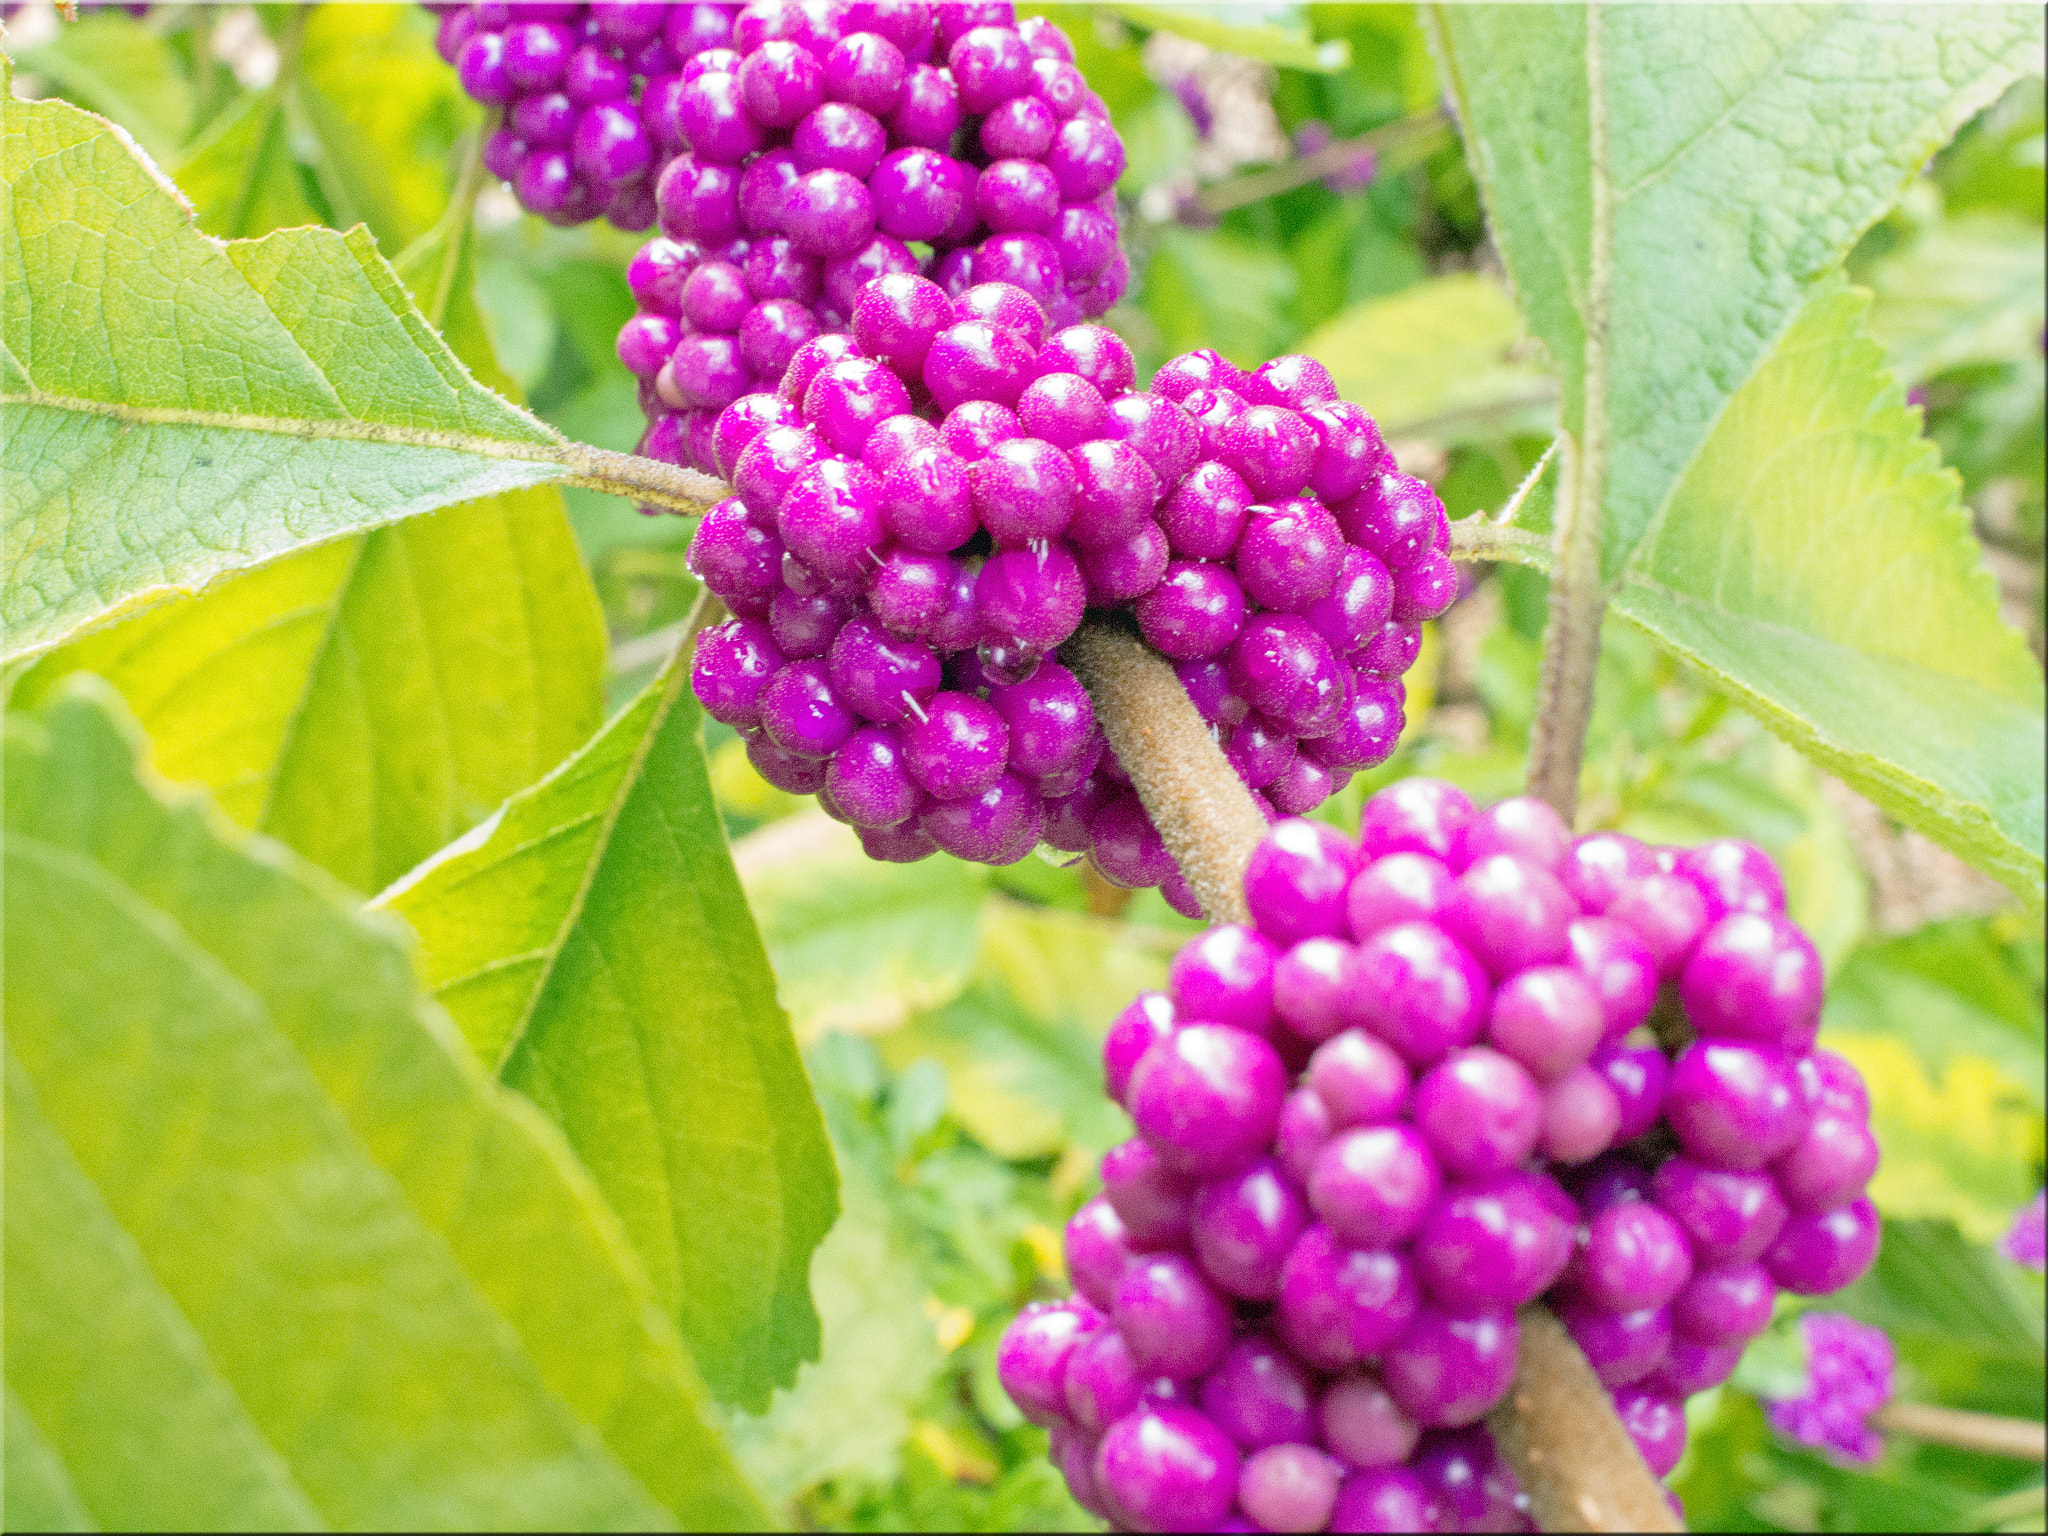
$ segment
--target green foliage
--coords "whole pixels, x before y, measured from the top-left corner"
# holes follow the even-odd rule
[[[807,1282],[810,1254],[836,1215],[833,1172],[821,1126],[719,828],[697,738],[699,716],[680,657],[584,750],[378,900],[408,919],[421,939],[426,984],[455,1017],[479,1063],[541,1106],[560,1126],[615,1206],[712,1385],[726,1398],[756,1407],[818,1347]]]
[[[1457,273],[1424,280],[1389,297],[1353,306],[1305,338],[1300,349],[1328,365],[1343,397],[1365,406],[1390,440],[1418,436],[1453,442],[1541,430],[1555,413],[1556,385],[1524,354],[1520,324],[1511,298],[1498,282],[1477,274]]]
[[[507,796],[538,778],[589,736],[599,723],[602,634],[586,576],[553,490],[536,488],[444,510],[225,578],[203,595],[164,603],[131,621],[85,637],[43,659],[18,686],[17,702],[32,705],[72,672],[93,672],[116,685],[150,737],[157,769],[177,782],[205,785],[234,820],[279,839],[359,890],[376,890],[479,821]]]
[[[692,525],[561,479],[557,438],[630,451],[643,417],[613,347],[635,235],[474,218],[464,155],[477,124],[416,5],[259,7],[277,78],[243,89],[211,51],[214,10],[90,16],[22,59],[24,78],[111,116],[166,167],[190,209],[110,129],[59,103],[6,103],[4,490],[9,704],[6,1523],[667,1523],[859,1529],[1091,1529],[994,1376],[994,1343],[1019,1304],[1065,1290],[1057,1233],[1128,1121],[1099,1092],[1100,1032],[1191,928],[1147,892],[1116,915],[1072,867],[873,864],[844,829],[759,780],[725,727],[703,728],[665,643],[698,592],[683,560]],[[2042,1177],[2039,923],[2014,911],[1876,935],[1899,897],[1830,772],[2024,890],[2041,884],[2040,671],[2002,622],[1977,535],[1993,547],[2005,618],[2040,638],[2042,91],[2036,11],[1606,10],[1594,71],[1581,10],[1347,7],[1048,6],[1122,131],[1132,294],[1112,318],[1147,368],[1180,348],[1317,353],[1459,515],[1497,511],[1540,468],[1517,523],[1547,530],[1560,466],[1552,428],[1583,425],[1589,315],[1605,303],[1609,624],[1586,755],[1581,820],[1668,842],[1739,834],[1770,850],[1832,973],[1825,1039],[1864,1067],[1884,1148],[1880,1266],[1837,1304],[1892,1333],[1907,1398],[2039,1416],[2042,1287],[1991,1246]],[[1841,1467],[1774,1436],[1749,1391],[1790,1360],[1794,1302],[1731,1386],[1697,1401],[1680,1487],[1696,1529],[2039,1528],[2038,1473],[1896,1436],[1875,1469]],[[1428,633],[1400,751],[1320,813],[1347,825],[1364,794],[1400,773],[1437,772],[1489,797],[1521,787],[1548,594],[1541,570],[1471,566],[1467,600]],[[1380,173],[1363,192],[1228,170],[1211,228],[1173,216],[1226,151],[1147,70],[1154,30],[1241,53],[1269,128],[1375,134]],[[139,769],[83,673],[111,681],[148,736],[148,762],[263,838],[247,838]],[[367,914],[277,843],[380,899]]]
[[[800,1039],[811,1041],[834,1029],[867,1034],[901,1025],[919,1010],[945,1005],[965,986],[977,949],[981,902],[990,881],[987,868],[940,856],[907,866],[869,860],[851,830],[816,812],[782,820],[749,836],[735,850],[740,876],[773,964],[781,1001],[791,1015]]]
[[[65,104],[8,99],[0,105],[5,157],[4,358],[0,358],[0,485],[5,485],[11,575],[0,610],[10,655],[32,654],[74,634],[284,553],[434,508],[560,478],[549,430],[477,383],[424,323],[367,235],[296,229],[223,246],[200,235],[175,193],[104,123]],[[91,287],[70,280],[80,270],[100,275]]]
[[[1858,302],[1833,291],[1838,263],[1926,156],[2040,55],[2040,16],[2020,9],[1934,12],[1925,18],[1858,8],[1691,11],[1682,26],[1643,11],[1457,7],[1436,17],[1440,46],[1499,246],[1530,324],[1563,374],[1565,429],[1586,431],[1588,380],[1603,388],[1590,472],[1602,487],[1603,565],[1619,609],[1712,674],[1782,734],[1894,813],[1928,830],[2040,904],[2043,886],[2040,669],[2000,619],[1954,497],[1859,325]],[[1788,114],[1814,125],[1820,143],[1772,131]],[[1729,217],[1728,185],[1753,189]],[[1681,61],[1714,58],[1711,76]]]
[[[7,722],[6,1240],[9,1419],[34,1425],[41,1476],[8,1486],[10,1526],[57,1506],[106,1526],[755,1525],[761,1516],[711,1428],[704,1389],[598,1192],[542,1117],[477,1073],[441,1014],[418,994],[391,926],[351,915],[339,893],[272,845],[247,842],[189,796],[168,800],[137,768],[138,743],[93,684]]]
[[[1611,458],[1604,509],[1605,569],[1613,574],[1650,528],[1659,505],[1726,404],[1921,162],[2022,72],[2040,67],[2041,16],[2021,7],[1905,13],[1842,6],[1810,8],[1706,8],[1673,18],[1645,8],[1450,7],[1432,17],[1496,240],[1533,332],[1547,345],[1564,381],[1566,429],[1583,428],[1589,341],[1603,356]],[[1587,319],[1593,304],[1608,306],[1595,332]]]
[[[1351,62],[1351,46],[1343,38],[1317,43],[1297,32],[1271,25],[1257,26],[1240,25],[1217,19],[1212,8],[1190,5],[1149,5],[1112,2],[1106,9],[1139,27],[1172,32],[1216,50],[1255,59],[1278,66],[1328,73],[1342,72]]]
[[[1693,658],[1780,734],[1901,819],[1919,825],[2039,904],[2042,888],[2043,734],[2040,667],[1998,612],[1997,595],[1946,473],[1858,322],[1866,300],[1845,292],[1817,301],[1733,400],[1623,568],[1613,606],[1677,651]]]

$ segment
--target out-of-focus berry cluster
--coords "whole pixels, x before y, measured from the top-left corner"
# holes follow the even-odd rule
[[[1048,658],[1089,613],[1121,613],[1169,658],[1237,771],[1272,816],[1312,809],[1351,774],[1390,755],[1403,724],[1401,675],[1417,655],[1421,622],[1446,608],[1458,590],[1441,506],[1425,484],[1397,471],[1370,417],[1340,400],[1320,364],[1290,356],[1246,375],[1212,352],[1190,353],[1163,366],[1148,392],[1135,390],[1132,354],[1110,330],[1087,323],[1057,328],[1033,297],[1010,283],[978,283],[953,296],[933,280],[896,272],[860,289],[847,333],[811,337],[792,352],[776,392],[742,396],[717,416],[707,451],[738,492],[705,515],[691,546],[691,566],[735,616],[699,639],[694,684],[709,713],[747,734],[752,762],[773,784],[819,797],[879,858],[909,861],[939,848],[979,862],[1012,863],[1041,842],[1092,858],[1105,877],[1127,887],[1158,885],[1181,911],[1198,912],[1071,673]]]
[[[1543,803],[1515,798],[1480,812],[1451,785],[1409,779],[1367,801],[1357,843],[1321,823],[1284,820],[1252,856],[1244,886],[1254,925],[1209,928],[1171,963],[1169,992],[1142,994],[1113,1024],[1103,1047],[1106,1084],[1139,1132],[1103,1159],[1104,1190],[1067,1227],[1071,1300],[1028,1307],[1005,1336],[998,1363],[1012,1399],[1053,1434],[1053,1454],[1079,1501],[1125,1528],[1160,1530],[1494,1530],[1529,1527],[1511,1474],[1496,1464],[1480,1418],[1506,1393],[1517,1363],[1517,1308],[1544,1297],[1587,1356],[1653,1473],[1668,1474],[1685,1443],[1684,1399],[1727,1378],[1747,1341],[1768,1325],[1778,1289],[1814,1296],[1846,1286],[1872,1262],[1879,1223],[1863,1189],[1878,1161],[1861,1080],[1841,1058],[1814,1048],[1823,977],[1814,947],[1785,916],[1779,873],[1761,851],[1735,840],[1670,851],[1608,833],[1574,839]],[[1649,1025],[1668,1038],[1691,1037],[1669,1062]]]

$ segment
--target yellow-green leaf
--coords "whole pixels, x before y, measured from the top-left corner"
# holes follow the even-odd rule
[[[426,984],[454,1016],[477,1059],[556,1120],[619,1212],[707,1377],[722,1397],[757,1407],[817,1349],[818,1325],[807,1288],[811,1253],[837,1213],[832,1154],[712,802],[685,659],[675,661],[584,749],[378,899],[419,934]]]
[[[273,844],[235,832],[194,797],[170,795],[146,774],[110,691],[82,681],[36,715],[9,715],[6,739],[6,1305],[9,1465],[40,1469],[5,1492],[11,1528],[66,1512],[105,1527],[758,1527],[765,1516],[714,1431],[710,1399],[609,1209],[552,1126],[474,1069],[442,1013],[418,993],[395,926],[355,915],[332,884]],[[16,1423],[32,1424],[38,1443],[16,1454]]]

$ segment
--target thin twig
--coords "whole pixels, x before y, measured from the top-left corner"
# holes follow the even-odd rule
[[[1061,651],[1090,695],[1099,723],[1210,921],[1248,921],[1242,886],[1249,855],[1266,832],[1265,818],[1219,748],[1169,665],[1133,634],[1101,624],[1088,624]],[[1538,1520],[1546,1530],[1671,1531],[1682,1529],[1584,1357],[1561,1326],[1540,1306],[1523,1312],[1517,1373],[1509,1394],[1491,1419],[1495,1436],[1531,1495]]]
[[[1543,536],[1527,530],[1488,523],[1482,515],[1451,522],[1451,555],[1454,560],[1507,562],[1547,569],[1550,559],[1550,541]]]
[[[1882,1432],[1973,1451],[2030,1461],[2048,1461],[2048,1427],[2039,1421],[1954,1409],[1932,1404],[1893,1401],[1872,1416],[1871,1423]]]
[[[445,325],[447,312],[468,247],[475,206],[484,180],[483,149],[488,129],[480,128],[470,139],[444,221],[445,234],[440,264],[426,314],[429,322],[439,329]]]
[[[1215,215],[1265,200],[1348,169],[1364,154],[1386,155],[1397,146],[1419,151],[1412,158],[1424,158],[1446,134],[1448,125],[1441,109],[1434,108],[1386,124],[1353,138],[1338,141],[1274,167],[1213,183],[1197,193],[1197,203],[1206,214]],[[1400,165],[1390,164],[1383,169],[1405,168],[1405,159]]]

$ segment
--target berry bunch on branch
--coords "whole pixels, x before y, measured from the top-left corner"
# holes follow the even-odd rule
[[[792,356],[776,393],[743,396],[717,418],[712,451],[738,492],[704,517],[692,545],[692,567],[736,615],[698,645],[696,686],[710,713],[746,733],[755,767],[783,789],[814,793],[882,859],[917,859],[938,848],[981,862],[1011,863],[1041,843],[1090,858],[1117,885],[1157,886],[1189,916],[1200,911],[1070,670],[1049,658],[1092,614],[1128,624],[1169,657],[1241,783],[1267,818],[1306,811],[1394,748],[1420,625],[1456,595],[1441,506],[1424,484],[1397,471],[1368,415],[1337,400],[1326,372],[1309,358],[1281,358],[1248,375],[1206,351],[1174,360],[1140,393],[1128,349],[1109,329],[1084,323],[1057,330],[1028,294],[1008,283],[977,283],[953,298],[931,280],[897,273],[872,281],[857,294],[851,332],[810,339]]]
[[[1519,798],[1479,811],[1452,786],[1410,779],[1368,800],[1356,842],[1322,823],[1286,820],[1243,855],[1235,898],[1172,963],[1169,993],[1140,996],[1105,1041],[1105,1081],[1140,1133],[1104,1158],[1105,1193],[1077,1214],[1066,1235],[1075,1299],[1027,1309],[1005,1338],[1003,1378],[1021,1408],[1054,1431],[1056,1456],[1080,1500],[1132,1529],[1395,1529],[1648,1528],[1670,1514],[1648,1500],[1684,1445],[1683,1399],[1725,1379],[1782,1289],[1813,1296],[1846,1286],[1874,1257],[1878,1221],[1862,1190],[1877,1162],[1866,1097],[1851,1067],[1813,1045],[1822,992],[1818,955],[1783,913],[1783,886],[1766,856],[1738,841],[1661,851],[1610,833],[1574,839],[1547,805]],[[1214,768],[1139,758],[1138,785],[1176,842],[1217,841]],[[1163,666],[1110,643],[1082,671],[1100,696],[1173,710]]]
[[[1124,149],[1057,28],[999,4],[757,3],[450,8],[441,41],[473,94],[505,109],[485,158],[539,214],[661,228],[627,271],[638,309],[617,340],[649,421],[641,454],[731,484],[692,537],[690,565],[729,616],[697,638],[691,680],[708,713],[738,730],[759,773],[855,827],[873,858],[1012,862],[1041,847],[1214,922],[1109,1031],[1104,1082],[1137,1125],[1066,1234],[1074,1298],[1027,1309],[1004,1338],[1001,1373],[1083,1503],[1125,1529],[1670,1528],[1661,1478],[1683,1449],[1685,1398],[1723,1381],[1783,1290],[1819,1295],[1850,1282],[1873,1258],[1878,1222],[1862,1192],[1878,1156],[1856,1074],[1814,1045],[1822,972],[1766,856],[1742,843],[1656,850],[1612,833],[1576,838],[1553,808],[1528,797],[1480,810],[1450,785],[1411,779],[1369,800],[1356,840],[1301,816],[1395,748],[1421,627],[1458,595],[1444,510],[1312,359],[1285,356],[1248,372],[1208,350],[1172,359],[1140,390],[1130,349],[1097,323],[1128,286],[1114,191]]]

